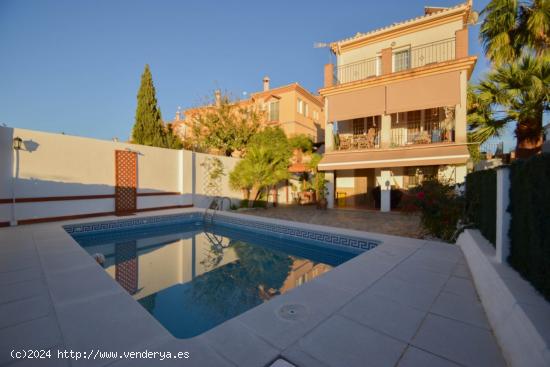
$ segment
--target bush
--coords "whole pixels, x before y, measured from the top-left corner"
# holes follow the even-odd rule
[[[510,205],[508,210],[511,214],[510,236],[511,246],[510,256],[508,260],[511,265],[538,290],[543,294],[546,299],[550,301],[550,154],[544,154],[525,160],[518,160],[511,165]]]
[[[408,212],[421,211],[421,223],[424,229],[430,234],[445,241],[450,241],[455,231],[458,220],[462,218],[464,210],[464,199],[456,194],[454,186],[442,183],[435,179],[433,180],[426,180],[419,186],[411,190],[404,196],[401,204],[401,208]]]
[[[466,213],[468,220],[476,226],[488,241],[494,245],[496,240],[496,221],[495,217],[496,209],[496,170],[484,170],[468,174],[466,178]]]

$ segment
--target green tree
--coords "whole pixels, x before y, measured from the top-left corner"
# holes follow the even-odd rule
[[[193,119],[192,123],[193,127],[194,145],[201,150],[206,151],[214,149],[220,152],[226,156],[231,156],[236,152],[244,153],[243,152],[251,138],[259,131],[263,113],[251,105],[242,105],[235,101],[231,101],[227,95],[219,97],[218,101],[213,101],[212,105],[197,113]]]
[[[493,68],[479,84],[470,88],[468,94],[468,120],[470,132],[469,137],[471,142],[482,143],[493,136],[499,136],[509,122],[516,121],[515,135],[517,139],[516,154],[521,159],[540,152],[542,144],[542,129],[543,115],[548,109],[548,74],[550,58],[549,47],[550,21],[550,0],[533,0],[529,2],[523,2],[516,0],[492,0],[481,13],[484,17],[480,31],[480,38],[487,56],[493,63]]]
[[[492,0],[481,13],[484,18],[480,28],[480,37],[487,57],[497,65],[513,62],[519,58],[525,53],[534,54],[540,57],[549,55],[550,33],[550,1],[544,0],[521,1],[517,0]]]
[[[148,64],[147,64],[141,77],[141,82],[137,97],[137,105],[135,118],[135,122],[132,133],[132,142],[138,144],[160,147],[167,147],[166,132],[163,124],[160,110],[157,103],[156,94],[151,72]]]
[[[492,136],[499,135],[508,122],[516,121],[515,135],[517,140],[516,147],[516,153],[519,158],[525,158],[540,152],[542,145],[542,125],[544,112],[549,110],[550,82],[550,62],[548,58],[535,58],[526,54],[520,61],[508,64],[504,64],[489,72],[483,80],[469,92],[469,113],[468,120],[471,132],[470,137],[473,142],[482,143]]]
[[[182,149],[183,147],[183,143],[182,141],[174,132],[172,124],[168,123],[169,124],[166,124],[165,132],[166,136],[166,146],[167,148],[176,149]]]
[[[258,197],[261,190],[267,187],[270,187],[289,177],[288,168],[289,164],[289,160],[292,154],[289,143],[282,129],[275,127],[268,127],[259,133],[253,136],[246,148],[246,156],[238,163],[230,174],[230,184],[235,189],[246,189],[250,191],[249,200],[249,206],[252,207],[254,202]]]

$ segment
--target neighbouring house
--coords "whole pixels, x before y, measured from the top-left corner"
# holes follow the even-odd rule
[[[467,84],[478,57],[468,55],[468,26],[474,18],[471,1],[449,8],[425,7],[424,15],[331,43],[330,47],[337,60],[336,65],[326,64],[324,71],[324,86],[319,92],[325,99],[326,128],[325,133],[325,153],[318,170],[326,171],[330,189],[329,206],[380,207],[385,211],[390,209],[389,205],[391,189],[409,189],[429,176],[457,183],[463,182],[469,157],[467,146],[466,106]]]
[[[313,94],[299,84],[295,83],[275,88],[270,88],[270,79],[266,76],[263,80],[263,91],[251,93],[249,98],[233,102],[242,106],[254,106],[264,112],[262,124],[266,126],[280,126],[289,137],[301,134],[307,135],[316,143],[324,143],[324,127],[325,123],[322,97]],[[193,135],[193,126],[196,115],[214,107],[210,105],[205,105],[177,112],[173,125],[176,132],[184,141]],[[221,92],[216,90],[214,102],[220,102]]]

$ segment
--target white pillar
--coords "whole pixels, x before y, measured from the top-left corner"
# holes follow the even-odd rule
[[[510,224],[510,213],[507,211],[509,203],[510,175],[510,169],[506,166],[502,166],[497,168],[496,221],[496,261],[505,264],[510,252],[510,240],[508,235]]]
[[[389,212],[391,209],[391,170],[381,170],[381,193],[380,212]]]
[[[380,132],[381,138],[380,147],[383,148],[389,148],[391,145],[391,115],[386,115],[384,113],[381,117],[381,125]]]
[[[332,122],[331,123],[327,123],[325,127],[325,152],[330,152],[334,150],[334,135],[333,130],[334,126]]]
[[[327,200],[327,207],[330,208],[334,208],[335,185],[334,178],[334,171],[329,171],[325,172],[325,180],[327,180],[327,183],[326,183],[328,191]]]

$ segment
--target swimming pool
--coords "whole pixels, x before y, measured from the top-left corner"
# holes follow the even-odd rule
[[[189,338],[200,334],[256,306],[290,290],[322,274],[352,258],[367,247],[376,247],[376,242],[309,231],[261,222],[237,220],[231,217],[217,216],[215,221],[204,221],[201,215],[154,218],[136,221],[128,220],[75,225],[64,227],[86,251],[97,258],[104,258],[103,267],[122,287],[169,331],[177,338]]]

